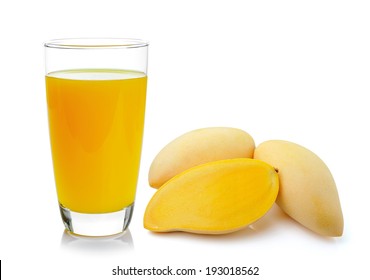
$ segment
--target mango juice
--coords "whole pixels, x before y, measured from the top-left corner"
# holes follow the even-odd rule
[[[143,73],[123,70],[93,69],[71,70],[49,73],[46,77],[46,87],[50,137],[55,179],[59,203],[64,207],[76,212],[85,213],[107,213],[121,210],[134,202],[138,175],[143,134],[146,94],[147,76]]]

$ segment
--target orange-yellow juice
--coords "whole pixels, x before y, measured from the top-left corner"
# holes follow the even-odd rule
[[[72,70],[49,73],[46,77],[47,98],[50,136],[55,178],[59,202],[62,206],[76,212],[85,213],[104,213],[118,211],[133,203],[135,197],[143,133],[147,79],[144,73],[130,71],[101,69],[92,69],[88,70]]]

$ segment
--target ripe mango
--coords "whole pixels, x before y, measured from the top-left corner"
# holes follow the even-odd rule
[[[212,127],[194,130],[184,134],[175,139],[163,148],[154,159],[150,167],[149,174],[149,185],[155,188],[158,188],[171,178],[180,173],[194,166],[214,161],[226,159],[239,158],[252,158],[255,146],[254,140],[249,134],[242,130],[228,127]]]
[[[278,176],[274,168],[264,162],[252,159],[240,158],[212,162],[196,166],[177,175],[164,184],[154,195],[148,204],[144,216],[144,227],[149,230],[157,232],[182,231],[203,234],[221,234],[236,231],[245,227],[263,216],[271,207],[275,201],[279,187]]]
[[[311,151],[297,144],[291,142],[279,140],[272,140],[261,143],[255,150],[254,158],[267,162],[278,169],[280,184],[280,190],[276,202],[283,211],[295,220],[315,232],[325,236],[341,236],[343,232],[343,217],[336,185],[332,175],[329,169],[323,161],[315,154]]]

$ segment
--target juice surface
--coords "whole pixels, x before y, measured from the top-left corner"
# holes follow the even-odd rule
[[[85,213],[106,213],[120,210],[134,202],[140,159],[144,121],[147,77],[143,73],[123,70],[95,69],[86,70],[82,69],[49,73],[46,77],[47,100],[50,136],[55,178],[59,202],[64,207],[76,212]]]

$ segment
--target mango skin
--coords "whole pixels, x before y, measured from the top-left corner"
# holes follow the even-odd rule
[[[280,140],[271,140],[262,143],[255,148],[254,158],[265,161],[275,167],[278,171],[280,183],[280,190],[276,202],[283,211],[295,220],[311,230],[321,235],[337,237],[343,235],[343,216],[337,189],[334,179],[329,169],[323,161],[315,154],[311,151],[297,144],[291,142]]]
[[[157,190],[148,204],[144,216],[144,228],[156,232],[162,232],[181,231],[200,234],[224,234],[239,230],[247,226],[263,216],[274,204],[279,188],[278,176],[274,168],[263,162],[252,159],[229,159],[208,163],[194,167],[174,177]]]
[[[184,134],[175,139],[165,146],[157,155],[154,159],[150,167],[148,179],[150,187],[158,188],[174,176],[192,167],[206,163],[225,159],[242,158],[252,158],[254,153],[255,143],[252,137],[246,132],[239,129],[227,127],[212,127],[194,130]]]

